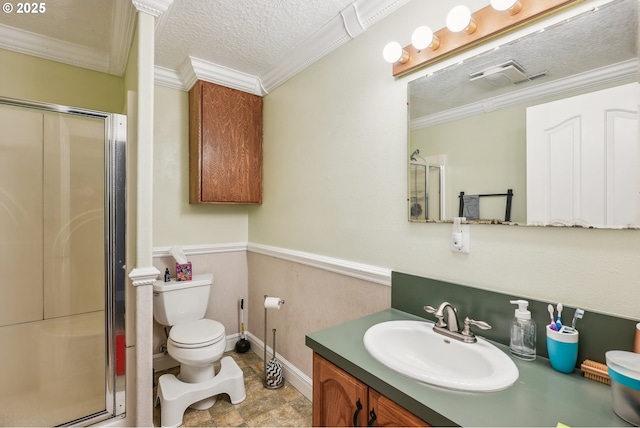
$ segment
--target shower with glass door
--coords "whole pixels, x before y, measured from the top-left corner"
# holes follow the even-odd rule
[[[124,414],[125,358],[124,294],[125,274],[125,168],[126,120],[124,116],[54,105],[0,98],[0,273],[0,340],[4,347],[0,355],[0,426],[29,426],[88,425]]]
[[[409,165],[409,217],[410,221],[438,221],[444,219],[444,165],[439,165],[421,162],[412,160]]]

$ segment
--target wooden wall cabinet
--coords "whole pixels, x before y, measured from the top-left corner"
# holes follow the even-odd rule
[[[197,81],[189,93],[189,202],[193,204],[262,204],[262,111],[263,101],[262,97],[207,82]]]
[[[353,426],[408,426],[424,427],[430,425],[405,409],[314,352],[313,361],[313,426],[332,426],[336,427]]]

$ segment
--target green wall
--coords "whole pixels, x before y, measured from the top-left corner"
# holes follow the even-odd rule
[[[124,93],[123,78],[103,73],[0,49],[0,96],[12,98],[50,103],[115,113],[122,113],[124,108]]]

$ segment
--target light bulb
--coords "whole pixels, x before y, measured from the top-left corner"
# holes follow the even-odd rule
[[[500,11],[507,11],[510,15],[514,15],[520,12],[523,6],[520,0],[491,0],[491,5],[495,10]]]
[[[447,16],[446,25],[449,30],[453,32],[459,32],[463,31],[468,34],[472,34],[477,28],[477,22],[474,20],[468,7],[460,5],[452,9]]]
[[[395,42],[390,42],[383,48],[383,56],[385,60],[390,63],[400,62],[402,63],[406,63],[409,57],[409,55],[402,47],[399,43]]]
[[[428,47],[432,50],[436,50],[439,46],[440,42],[437,36],[436,37],[430,27],[426,26],[419,26],[412,34],[411,42],[413,46],[419,51],[424,49]]]

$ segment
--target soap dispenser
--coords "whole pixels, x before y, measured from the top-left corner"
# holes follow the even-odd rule
[[[528,309],[528,301],[524,300],[513,300],[509,303],[518,305],[518,309],[515,310],[515,315],[511,323],[510,338],[510,350],[512,355],[522,360],[533,361],[536,357],[536,324],[531,318],[531,313]]]

